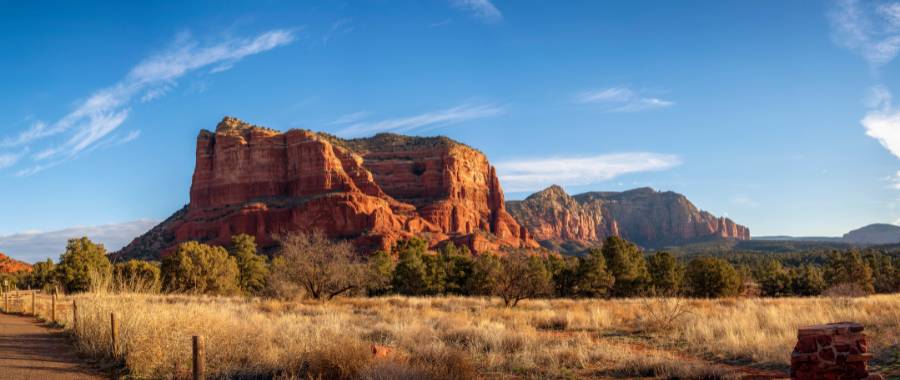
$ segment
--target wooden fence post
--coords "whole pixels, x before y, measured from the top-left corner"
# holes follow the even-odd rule
[[[111,334],[112,344],[111,342],[112,355],[114,359],[118,356],[117,342],[118,338],[118,328],[115,317],[115,313],[110,313],[111,330]]]
[[[51,299],[51,320],[54,325],[56,322],[56,293],[53,293]]]
[[[32,316],[36,316],[35,299],[35,293],[37,293],[33,291],[31,294],[31,306]]]
[[[205,344],[202,336],[192,336],[193,350],[193,380],[206,380],[205,355]]]
[[[73,316],[73,331],[77,336],[78,328],[78,315],[77,310],[78,312],[76,300],[72,300]]]

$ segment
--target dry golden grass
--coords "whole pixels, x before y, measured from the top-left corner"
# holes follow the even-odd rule
[[[111,357],[109,313],[115,313],[120,322],[120,358],[135,378],[160,378],[189,373],[191,335],[202,335],[206,338],[209,372],[217,377],[342,378],[363,379],[470,378],[474,376],[509,378],[557,378],[629,376],[725,378],[740,375],[744,368],[721,364],[724,359],[742,359],[749,364],[782,369],[787,366],[798,326],[847,320],[864,323],[874,351],[897,345],[900,332],[900,295],[884,295],[853,299],[807,298],[694,300],[656,299],[594,300],[539,300],[522,302],[518,308],[503,308],[499,300],[460,297],[416,298],[399,297],[338,299],[327,304],[250,299],[163,295],[94,293],[69,297],[63,304],[78,300],[78,329],[74,332],[79,350],[94,357]],[[689,311],[671,321],[655,316],[659,310],[680,310],[679,305]],[[370,350],[373,343],[394,349],[387,358],[374,358]],[[71,308],[58,314],[61,322],[71,329]],[[46,318],[49,308],[39,307],[38,312]]]

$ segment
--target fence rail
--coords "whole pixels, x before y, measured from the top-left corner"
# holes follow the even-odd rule
[[[79,307],[75,298],[56,292],[46,292],[39,290],[0,290],[0,296],[2,296],[1,311],[6,314],[27,315],[50,323],[51,327],[70,330],[77,339],[78,335]],[[203,336],[192,336],[185,339],[192,345],[192,379],[197,380],[206,380],[206,348]],[[109,335],[111,339],[110,356],[117,360],[122,353],[122,348],[116,314],[110,313]],[[117,378],[115,372],[112,378]],[[80,310],[86,310],[83,306]]]

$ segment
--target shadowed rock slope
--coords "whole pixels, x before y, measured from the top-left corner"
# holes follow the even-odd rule
[[[572,253],[581,251],[588,247],[596,245],[608,236],[619,236],[645,247],[654,248],[709,240],[724,239],[746,240],[750,238],[749,229],[723,217],[717,217],[696,207],[683,195],[672,192],[659,192],[649,188],[642,188],[621,192],[591,192],[570,196],[560,187],[554,185],[521,201],[507,201],[507,209],[543,246]]]

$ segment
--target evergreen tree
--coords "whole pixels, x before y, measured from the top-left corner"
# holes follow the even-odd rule
[[[874,282],[872,276],[872,271],[862,258],[859,252],[855,250],[842,252],[832,252],[827,261],[825,268],[825,280],[829,287],[844,285],[849,285],[857,287],[862,291],[866,293],[874,293]]]
[[[769,259],[756,268],[754,276],[759,284],[761,292],[764,296],[775,297],[786,296],[790,295],[792,291],[791,286],[791,278],[787,270],[783,268],[780,262],[773,259]]]
[[[550,273],[554,290],[553,293],[558,297],[574,297],[578,295],[579,269],[581,258],[566,255],[550,254],[545,261],[545,265]]]
[[[444,293],[466,295],[466,285],[472,273],[472,268],[474,259],[468,247],[464,246],[458,247],[451,242],[447,242],[439,251],[440,261],[444,267],[443,272],[445,276]]]
[[[667,252],[657,252],[650,256],[647,262],[651,280],[651,289],[653,294],[659,296],[672,296],[679,293],[683,274],[683,270],[673,255]]]
[[[33,289],[48,290],[54,287],[57,283],[57,272],[55,268],[55,265],[52,260],[48,258],[46,261],[33,264],[32,270],[25,278],[22,285],[28,288]]]
[[[618,237],[614,236],[606,239],[602,247],[602,251],[607,269],[615,279],[610,294],[615,297],[625,297],[643,295],[650,282],[650,276],[646,266],[646,261],[640,249],[635,245]]]
[[[740,287],[740,278],[733,266],[726,261],[718,258],[701,257],[691,260],[687,266],[685,274],[685,285],[690,296],[708,298],[733,296],[737,294]]]
[[[820,295],[826,287],[825,281],[821,270],[813,265],[806,265],[793,271],[791,284],[792,294],[799,296],[813,296]]]
[[[394,248],[394,252],[398,257],[398,261],[394,270],[394,274],[392,283],[394,290],[401,294],[408,295],[421,295],[426,294],[430,290],[428,281],[429,279],[429,269],[423,260],[423,256],[426,254],[427,244],[424,240],[416,238],[406,240],[402,240],[397,243]]]
[[[892,258],[880,252],[872,251],[862,255],[872,274],[874,291],[878,293],[889,293],[898,291],[896,280],[897,278],[896,268],[894,267]]]
[[[470,295],[491,295],[496,287],[497,281],[500,276],[503,269],[503,264],[499,258],[495,255],[490,253],[482,253],[475,258],[472,264],[472,272],[467,281],[466,286],[466,293]]]
[[[232,236],[231,241],[232,246],[229,252],[236,260],[240,274],[239,277],[239,284],[242,291],[246,294],[256,294],[263,290],[266,286],[266,279],[269,273],[265,256],[257,254],[257,246],[254,237],[246,234],[241,234]]]
[[[393,260],[389,254],[383,251],[378,251],[369,258],[368,263],[368,272],[367,291],[369,295],[383,295],[388,293],[392,290],[391,283],[394,273],[394,264]]]
[[[607,266],[606,257],[601,250],[593,249],[588,253],[579,259],[577,270],[577,294],[586,297],[602,297],[607,296],[614,287],[618,279],[608,270]]]

